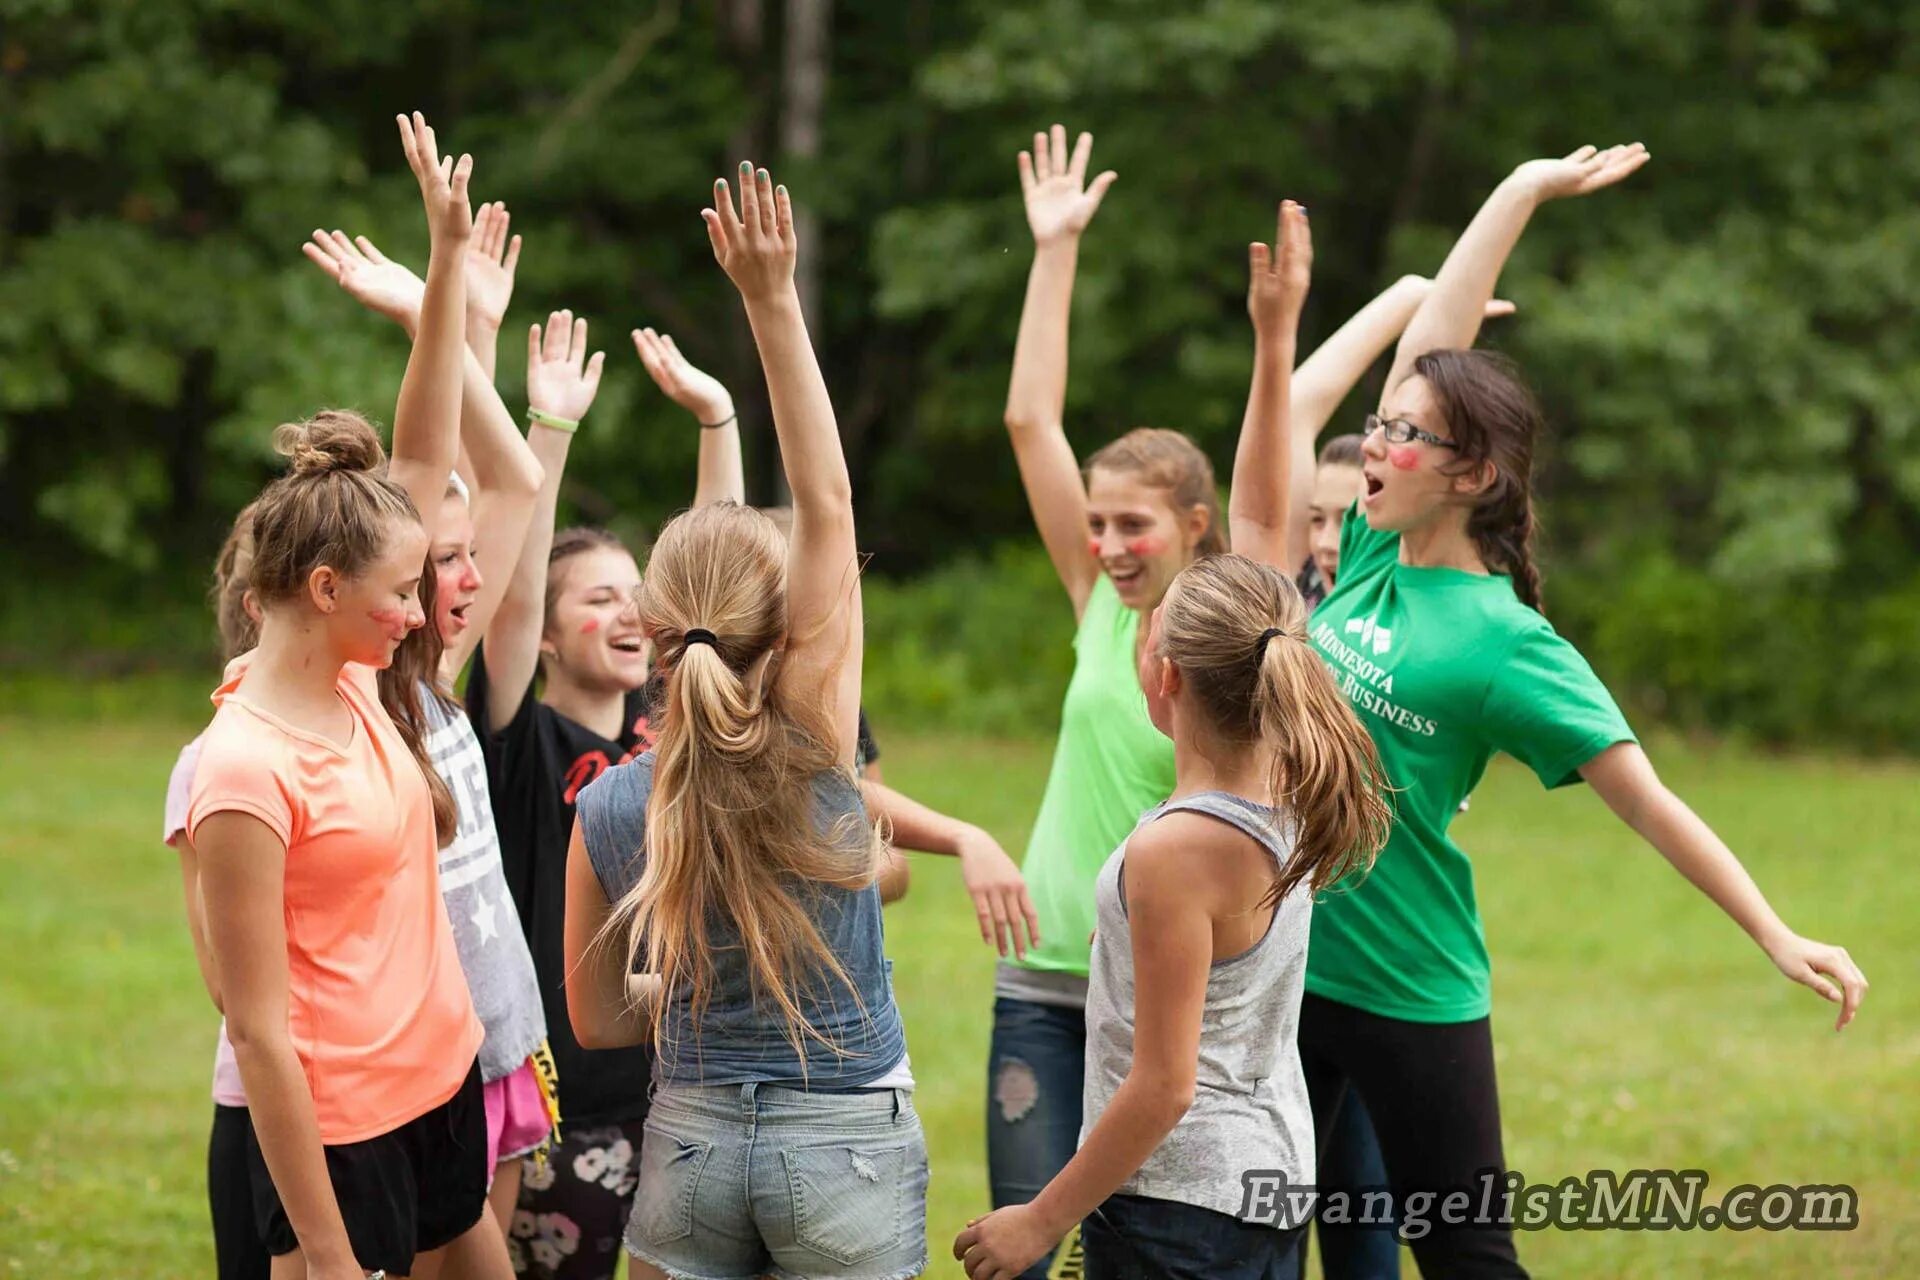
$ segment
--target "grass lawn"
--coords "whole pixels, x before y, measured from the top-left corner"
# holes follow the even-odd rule
[[[1787,982],[1713,909],[1579,790],[1548,795],[1519,767],[1495,767],[1460,826],[1474,856],[1496,968],[1496,1035],[1509,1163],[1539,1183],[1594,1169],[1699,1168],[1710,1172],[1709,1203],[1737,1183],[1850,1183],[1860,1191],[1861,1225],[1855,1232],[1533,1233],[1520,1238],[1523,1260],[1544,1277],[1904,1275],[1920,1247],[1920,998],[1909,983],[1920,902],[1912,860],[1920,817],[1920,766],[1771,758],[1664,743],[1655,751],[1670,780],[1727,837],[1796,928],[1845,943],[1877,984],[1859,1022],[1836,1038],[1827,1006]],[[167,690],[9,699],[0,720],[0,933],[10,948],[0,985],[0,1276],[201,1278],[212,1272],[202,1185],[213,1025],[181,922],[175,861],[157,842],[164,780],[179,744],[196,729],[192,698]],[[986,1203],[981,1129],[992,968],[950,863],[918,859],[912,894],[886,921],[933,1158],[931,1275],[958,1275],[946,1252],[954,1232]],[[879,718],[889,782],[989,827],[1017,855],[1045,778],[1046,744],[908,737]]]

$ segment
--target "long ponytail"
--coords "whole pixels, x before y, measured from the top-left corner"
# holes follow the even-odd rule
[[[797,1056],[804,1062],[806,1040],[840,1053],[808,1020],[802,1001],[822,984],[859,994],[806,910],[809,884],[862,889],[876,877],[884,852],[875,828],[849,817],[823,833],[816,820],[815,778],[838,767],[828,713],[815,690],[793,689],[769,673],[786,629],[785,542],[770,519],[750,508],[724,501],[681,514],[665,526],[652,553],[639,600],[641,620],[665,672],[664,714],[655,744],[642,876],[610,916],[606,932],[623,935],[628,968],[657,973],[668,993],[687,993],[698,1026],[715,983],[715,923],[725,921],[746,955],[755,1001],[778,1013]],[[669,1001],[659,1000],[653,1008],[655,1045],[665,1033]]]
[[[1173,580],[1160,613],[1160,656],[1174,662],[1216,734],[1228,742],[1262,747],[1271,754],[1271,792],[1276,807],[1290,814],[1294,833],[1292,856],[1277,870],[1263,905],[1275,905],[1302,883],[1316,891],[1371,863],[1386,840],[1392,816],[1378,751],[1306,637],[1307,607],[1293,583],[1275,568],[1232,553],[1197,560]]]

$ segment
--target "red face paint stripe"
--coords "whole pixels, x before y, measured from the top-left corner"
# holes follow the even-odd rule
[[[590,618],[583,623],[579,629],[579,634],[584,635],[591,635],[597,632],[601,626],[601,621],[597,618]]]
[[[1411,446],[1397,446],[1389,449],[1388,458],[1392,466],[1399,470],[1406,471],[1416,469],[1419,462],[1419,455],[1417,450]]]

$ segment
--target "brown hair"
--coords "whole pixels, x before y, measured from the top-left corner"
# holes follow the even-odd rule
[[[1137,475],[1144,484],[1168,491],[1169,504],[1182,513],[1197,505],[1206,509],[1207,525],[1194,552],[1202,556],[1225,552],[1227,545],[1214,471],[1210,460],[1189,437],[1167,428],[1135,428],[1090,455],[1082,472],[1087,477],[1100,468]]]
[[[1510,575],[1516,594],[1527,606],[1542,610],[1542,579],[1533,555],[1537,524],[1532,502],[1533,447],[1544,421],[1540,407],[1512,359],[1497,353],[1474,350],[1435,350],[1416,358],[1412,371],[1426,381],[1457,448],[1452,474],[1461,474],[1490,463],[1494,474],[1492,484],[1477,496],[1466,529],[1488,569]]]
[[[458,809],[450,788],[434,766],[427,748],[426,699],[433,698],[447,715],[465,714],[442,689],[441,664],[446,645],[437,625],[437,579],[430,553],[418,589],[419,603],[426,619],[425,624],[409,633],[396,648],[391,664],[377,673],[379,699],[427,778],[440,848],[446,847],[458,833]]]
[[[575,556],[596,549],[608,548],[626,551],[625,544],[611,532],[596,527],[576,526],[555,532],[549,551],[544,601],[544,619],[550,620],[561,591],[564,589],[564,577],[555,572],[556,568]]]
[[[1392,817],[1376,745],[1341,694],[1306,635],[1308,610],[1295,584],[1275,568],[1233,553],[1196,560],[1174,579],[1161,606],[1159,655],[1175,664],[1214,732],[1230,744],[1261,745],[1272,753],[1272,791],[1275,807],[1289,810],[1294,824],[1293,853],[1276,875],[1262,906],[1277,904],[1302,881],[1316,891],[1371,862],[1385,842]]]
[[[274,434],[274,448],[290,459],[290,472],[268,486],[254,504],[251,586],[262,605],[299,597],[315,568],[325,565],[350,578],[376,561],[388,545],[395,522],[419,524],[420,518],[407,492],[385,474],[386,455],[372,426],[359,413],[328,409],[303,422],[284,424]],[[437,836],[443,848],[457,831],[457,814],[451,793],[430,762],[418,700],[418,681],[395,681],[390,670],[380,680],[382,702],[426,780],[432,800]],[[431,565],[423,565],[420,601],[429,621],[417,631],[433,633],[430,640],[411,634],[400,648],[439,641],[433,619],[433,578]]]
[[[228,660],[255,647],[258,643],[259,625],[245,607],[245,597],[251,586],[250,576],[253,558],[253,522],[258,500],[248,503],[237,515],[216,559],[209,603],[214,611],[223,659]]]
[[[1363,448],[1364,437],[1357,433],[1347,433],[1333,436],[1321,448],[1317,457],[1317,466],[1344,466],[1359,467],[1363,465]]]
[[[787,627],[785,542],[770,519],[749,507],[721,501],[680,514],[666,525],[653,549],[639,600],[641,619],[666,672],[662,723],[655,745],[643,875],[609,919],[608,932],[624,930],[629,967],[659,974],[665,991],[689,991],[696,1026],[712,993],[715,948],[710,931],[716,918],[731,921],[743,943],[755,998],[778,1009],[797,1055],[805,1062],[803,1041],[811,1038],[837,1051],[804,1017],[801,1000],[810,985],[823,977],[859,994],[812,921],[802,898],[809,883],[858,888],[872,882],[885,853],[876,829],[850,815],[824,833],[815,818],[814,779],[838,767],[829,714],[817,688],[802,690],[764,674]],[[668,1001],[654,1008],[655,1043],[664,1030]],[[686,633],[698,628],[715,640],[687,645]]]

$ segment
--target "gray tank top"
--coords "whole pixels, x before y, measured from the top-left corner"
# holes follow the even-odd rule
[[[1316,1157],[1312,1117],[1296,1042],[1310,924],[1311,893],[1298,888],[1277,906],[1267,932],[1251,949],[1211,966],[1203,1008],[1194,1101],[1171,1134],[1119,1190],[1123,1193],[1190,1204],[1242,1218],[1246,1174],[1271,1173],[1297,1186],[1313,1182]],[[1096,881],[1096,931],[1088,980],[1083,1142],[1131,1069],[1136,986],[1123,880],[1126,848],[1124,842],[1103,867]],[[1177,811],[1197,812],[1229,824],[1259,842],[1279,862],[1291,856],[1291,825],[1275,822],[1274,811],[1226,792],[1208,792],[1167,802],[1143,815],[1139,828]]]

